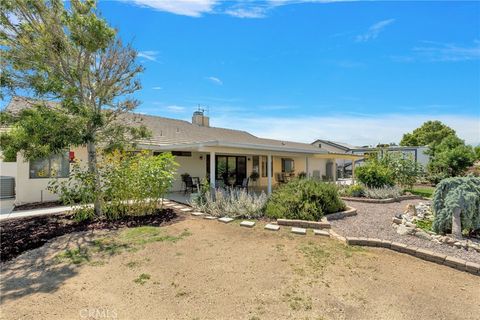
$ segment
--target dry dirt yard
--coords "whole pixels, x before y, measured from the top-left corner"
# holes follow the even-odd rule
[[[166,227],[144,227],[104,232],[77,233],[58,238],[37,249],[28,252],[1,266],[1,319],[308,319],[478,319],[480,312],[480,277],[383,249],[347,247],[336,241],[308,234],[304,236],[290,234],[286,227],[278,232],[264,231],[262,223],[251,229],[242,227],[236,222],[226,225],[216,221],[188,218]]]

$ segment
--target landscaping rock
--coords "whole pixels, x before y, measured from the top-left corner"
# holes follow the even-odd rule
[[[192,212],[191,214],[194,216],[201,216],[205,214],[202,212]]]
[[[393,223],[394,223],[398,225],[402,224],[402,220],[401,218],[393,217]]]
[[[296,234],[305,235],[306,233],[306,229],[304,228],[292,227],[291,230],[291,232]]]
[[[234,219],[229,217],[222,217],[217,220],[224,223],[229,223],[233,221],[234,221]]]
[[[217,217],[209,215],[208,215],[203,218],[209,220],[213,220],[217,219]]]
[[[415,232],[415,236],[416,236],[423,239],[427,240],[431,240],[432,237],[429,234],[422,230],[418,230]]]
[[[242,221],[240,224],[240,226],[251,228],[255,226],[255,222],[251,221]]]
[[[330,233],[329,232],[324,230],[315,229],[313,231],[315,236],[316,235],[329,237],[330,235]]]
[[[266,224],[264,228],[271,231],[277,231],[281,228],[280,227],[279,225],[271,224]]]
[[[415,231],[415,229],[410,227],[405,226],[404,224],[400,224],[397,229],[397,233],[401,235],[410,235],[414,233]]]

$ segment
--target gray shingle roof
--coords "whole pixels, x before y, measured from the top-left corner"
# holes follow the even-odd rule
[[[260,138],[253,135],[245,131],[214,127],[206,127],[197,125],[186,121],[150,115],[129,113],[130,114],[124,114],[121,118],[126,124],[134,126],[145,125],[152,133],[152,138],[147,141],[139,141],[142,143],[164,147],[169,145],[190,144],[200,144],[210,142],[214,142],[220,145],[225,145],[229,144],[238,145],[243,144],[254,145],[260,147],[264,146],[266,150],[271,149],[283,149],[292,151],[297,150],[300,152],[315,153],[321,154],[326,152],[311,144]],[[14,97],[5,109],[11,112],[17,112],[25,108],[32,106],[31,100],[20,97]]]

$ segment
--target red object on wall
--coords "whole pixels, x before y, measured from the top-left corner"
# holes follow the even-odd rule
[[[70,163],[74,162],[75,158],[75,154],[74,151],[69,151],[69,161]]]

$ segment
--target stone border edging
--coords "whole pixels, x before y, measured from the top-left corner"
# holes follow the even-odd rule
[[[339,212],[334,213],[325,215],[325,216],[328,221],[335,220],[343,219],[343,218],[357,215],[357,209],[352,207],[347,206],[346,209],[346,210]]]
[[[334,220],[343,219],[343,218],[357,215],[357,209],[347,206],[347,210],[325,215],[320,221],[312,221],[296,219],[277,219],[277,224],[280,225],[296,227],[318,229],[330,229],[331,227],[329,221]]]
[[[342,200],[349,201],[367,203],[381,203],[379,204],[390,203],[399,202],[405,200],[419,200],[426,199],[422,197],[417,195],[405,195],[396,198],[378,199],[367,198],[357,197],[340,197]]]
[[[303,228],[324,229],[330,229],[331,227],[330,223],[329,223],[325,217],[324,217],[319,221],[313,221],[294,219],[277,219],[277,224],[279,225],[297,227]]]
[[[407,245],[402,243],[395,242],[373,238],[353,237],[342,237],[331,231],[332,236],[338,239],[340,237],[342,241],[349,245],[355,245],[371,247],[380,247],[407,254],[424,260],[451,267],[461,271],[465,271],[475,275],[480,276],[480,264],[470,262],[457,258],[438,253],[425,249]]]

